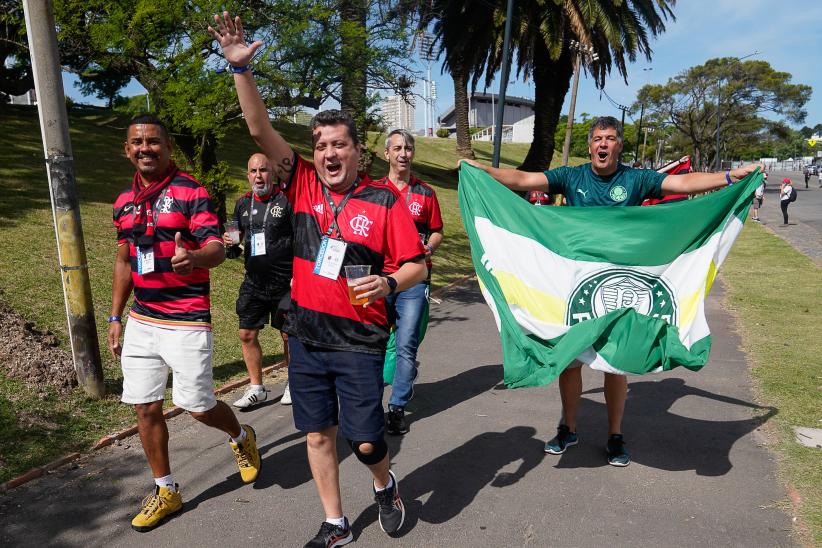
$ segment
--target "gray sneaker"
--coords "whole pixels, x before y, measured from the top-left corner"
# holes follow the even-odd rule
[[[267,392],[265,388],[261,390],[252,387],[248,387],[244,395],[233,403],[234,406],[240,409],[250,409],[266,401],[267,399]]]
[[[379,521],[381,529],[388,534],[392,534],[398,531],[404,523],[405,509],[398,490],[398,482],[393,472],[389,470],[389,473],[393,481],[392,487],[378,492],[371,484],[375,494],[375,500],[378,505]]]
[[[546,443],[544,449],[546,453],[558,455],[564,453],[567,447],[575,445],[578,443],[578,437],[575,432],[571,433],[568,426],[564,424],[560,424],[557,429],[557,435]]]

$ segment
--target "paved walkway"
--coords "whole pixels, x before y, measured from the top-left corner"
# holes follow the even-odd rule
[[[627,469],[607,466],[604,456],[606,425],[600,373],[585,370],[586,388],[579,419],[580,444],[559,457],[543,454],[543,442],[552,436],[560,408],[557,386],[507,391],[503,385],[499,341],[492,318],[473,283],[452,293],[432,309],[431,327],[420,354],[422,368],[410,410],[411,432],[404,437],[389,440],[408,516],[400,538],[390,539],[378,528],[368,473],[340,443],[343,500],[359,547],[579,546],[793,546],[786,493],[775,477],[775,463],[758,428],[778,411],[754,406],[744,356],[740,351],[733,319],[722,309],[722,288],[717,286],[707,304],[715,341],[710,363],[699,374],[683,370],[631,379],[624,429],[634,461]],[[132,532],[129,521],[152,484],[137,437],[83,459],[78,467],[65,469],[16,489],[0,499],[0,545],[97,546],[302,546],[316,531],[323,517],[306,462],[304,438],[293,429],[289,408],[273,403],[241,416],[257,430],[265,467],[255,485],[242,485],[224,437],[183,415],[170,421],[173,470],[186,500],[185,512],[151,533]]]
[[[807,189],[805,187],[803,174],[799,172],[788,172],[774,171],[769,174],[769,180],[762,209],[760,215],[764,225],[775,234],[809,257],[822,268],[822,190],[818,176],[812,176]],[[781,180],[786,177],[791,178],[798,193],[797,200],[788,207],[789,220],[789,226],[780,226],[783,222],[779,199]]]

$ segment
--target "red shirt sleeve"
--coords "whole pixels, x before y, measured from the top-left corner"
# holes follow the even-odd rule
[[[443,229],[443,223],[440,208],[436,194],[437,193],[432,193],[430,197],[429,211],[428,226],[430,231],[438,231]]]
[[[425,257],[425,251],[421,242],[415,225],[406,205],[403,200],[396,200],[387,213],[384,249],[384,272],[396,272],[404,263]]]

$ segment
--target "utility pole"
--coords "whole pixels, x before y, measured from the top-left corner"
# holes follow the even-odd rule
[[[644,112],[644,102],[641,106],[641,110],[639,123],[636,144],[634,154],[634,163],[637,161],[639,149],[640,138],[640,134],[642,131],[642,127]]]
[[[582,57],[586,56],[586,63],[598,60],[598,55],[594,52],[593,47],[583,45],[575,40],[570,40],[570,50],[575,55],[574,70],[574,76],[567,120],[566,131],[563,148],[562,165],[567,167],[570,153],[570,149],[574,119],[575,106],[578,88],[581,66]]]
[[[103,376],[80,213],[75,181],[73,161],[57,45],[53,12],[53,0],[24,0],[23,4],[38,106],[39,118],[44,149],[60,267],[72,354],[78,382],[89,396],[99,398],[105,394]]]
[[[574,75],[572,87],[572,91],[567,118],[565,138],[564,140],[562,158],[562,165],[567,167],[569,159],[574,117],[575,105],[578,87],[581,63],[581,55],[577,53],[575,56],[575,62]]]
[[[498,111],[494,127],[494,141],[492,163],[492,167],[498,167],[500,158],[502,131],[505,101],[510,68],[510,58],[509,54],[510,48],[511,24],[513,13],[513,0],[507,0],[506,17],[504,32],[503,55],[502,60],[500,88],[497,107]]]

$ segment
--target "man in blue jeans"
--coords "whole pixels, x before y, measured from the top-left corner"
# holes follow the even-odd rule
[[[406,130],[398,129],[389,133],[385,141],[385,156],[389,164],[389,174],[379,182],[393,186],[407,205],[426,251],[426,264],[429,272],[426,280],[410,288],[385,297],[390,317],[396,326],[394,336],[396,351],[396,363],[388,412],[386,430],[389,435],[403,435],[409,431],[404,415],[405,408],[413,393],[413,383],[417,375],[416,358],[421,335],[421,320],[427,318],[428,298],[432,269],[431,257],[442,242],[443,236],[443,225],[435,190],[412,175],[411,168],[415,151],[414,137]]]

